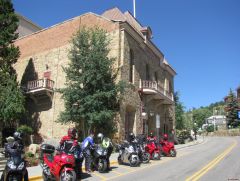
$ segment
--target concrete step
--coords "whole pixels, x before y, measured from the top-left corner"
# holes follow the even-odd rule
[[[4,170],[5,166],[6,165],[0,165],[0,172],[2,172]]]
[[[8,160],[1,160],[0,163],[0,165],[5,165],[7,161]]]

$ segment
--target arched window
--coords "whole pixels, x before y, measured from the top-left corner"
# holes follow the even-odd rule
[[[133,83],[134,79],[134,55],[133,50],[130,50],[130,54],[129,67],[129,82]]]

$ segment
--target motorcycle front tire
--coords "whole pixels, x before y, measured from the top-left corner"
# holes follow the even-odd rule
[[[16,175],[12,174],[14,175],[8,175],[7,180],[8,181],[22,181],[23,177],[22,175]]]
[[[68,180],[69,181],[76,181],[76,172],[74,170],[70,170],[66,171],[66,175],[65,175],[64,171],[65,173],[65,171],[64,167],[61,171],[60,176],[60,181],[64,181]]]
[[[102,173],[107,171],[107,160],[105,159],[100,159],[98,163],[98,169],[99,173]]]
[[[50,181],[50,180],[47,175],[43,172],[42,171],[42,176],[44,181]]]
[[[136,158],[133,158],[131,155],[129,159],[130,167],[135,167],[139,166],[140,162],[139,157],[136,161]]]
[[[118,164],[121,165],[123,164],[123,162],[121,158],[121,155],[119,155],[118,158]]]
[[[147,164],[145,163],[149,163],[150,159],[150,154],[148,153],[143,153],[142,156],[142,161],[141,159],[142,163]]]
[[[160,160],[161,155],[160,154],[160,153],[155,152],[157,153],[154,152],[152,157],[153,157],[154,160]]]
[[[170,152],[170,156],[172,157],[176,157],[176,153],[177,154],[175,149],[171,149]]]

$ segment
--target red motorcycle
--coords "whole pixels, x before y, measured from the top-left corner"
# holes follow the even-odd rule
[[[75,165],[75,159],[74,155],[59,151],[55,156],[53,156],[54,150],[55,152],[55,147],[51,145],[47,144],[43,144],[40,148],[41,152],[40,159],[41,159],[41,163],[40,164],[43,170],[43,177],[44,181],[48,180],[65,181],[65,180],[72,181],[76,181],[76,174],[74,169]]]
[[[156,139],[157,138],[153,139],[148,138],[147,141],[147,145],[145,147],[145,151],[150,154],[150,159],[156,160],[160,160],[160,148],[156,143]]]
[[[161,150],[163,155],[166,156],[176,157],[177,152],[176,151],[175,146],[174,148],[174,143],[166,141],[167,140],[161,140],[160,143],[162,150]]]

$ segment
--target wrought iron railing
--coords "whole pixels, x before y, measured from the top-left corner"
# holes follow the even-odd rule
[[[163,85],[159,82],[158,81],[154,81],[140,80],[141,81],[140,84],[140,88],[145,88],[154,90],[162,94],[167,97],[171,100],[173,101],[173,94],[167,90],[165,89],[164,89]]]
[[[44,88],[48,89],[53,90],[54,85],[54,81],[49,79],[43,78],[45,79],[40,79],[32,81],[29,81],[27,85],[27,91],[30,91],[39,89]]]

